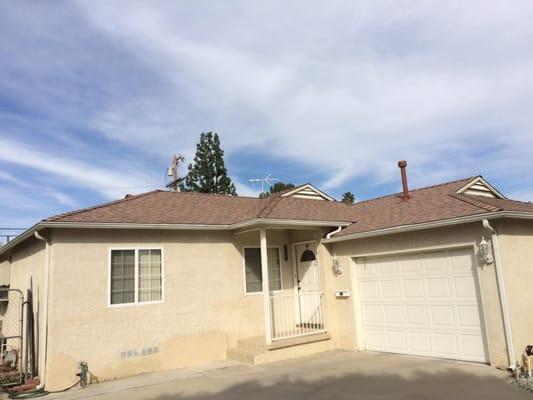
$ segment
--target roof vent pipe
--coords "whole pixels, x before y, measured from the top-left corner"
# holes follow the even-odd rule
[[[410,196],[409,195],[406,170],[407,162],[404,160],[402,160],[398,162],[398,167],[400,168],[402,181],[403,191],[402,199],[403,201],[407,201],[408,200]]]

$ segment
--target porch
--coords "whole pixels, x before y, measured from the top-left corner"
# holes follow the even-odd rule
[[[245,285],[245,294],[261,296],[264,316],[264,335],[239,340],[236,348],[230,349],[227,355],[240,361],[256,360],[260,354],[283,348],[328,340],[323,283],[319,262],[318,245],[322,235],[332,229],[311,228],[303,229],[268,229],[263,227],[234,234],[238,236],[247,234],[249,238],[247,243],[255,242],[254,245],[242,245],[244,263]],[[328,346],[318,345],[322,350]]]

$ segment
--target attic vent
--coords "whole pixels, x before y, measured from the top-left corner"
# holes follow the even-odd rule
[[[478,177],[466,185],[457,192],[461,194],[478,196],[494,198],[505,198],[505,197],[481,177]]]
[[[302,199],[334,201],[334,199],[330,196],[309,184],[304,184],[306,185],[299,186],[292,190],[282,195],[283,197],[287,197],[302,198]]]

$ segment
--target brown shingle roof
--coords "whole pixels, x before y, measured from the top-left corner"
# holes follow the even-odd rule
[[[229,225],[257,218],[318,221],[347,222],[352,223],[335,236],[340,236],[402,226],[499,211],[518,211],[533,212],[533,204],[503,199],[496,199],[455,193],[476,177],[472,177],[429,187],[411,190],[409,201],[403,201],[400,193],[382,197],[349,205],[339,202],[313,200],[275,195],[262,199],[248,197],[226,196],[185,192],[177,193],[157,190],[97,206],[64,214],[49,218],[47,222],[111,223],[165,224],[194,224]]]
[[[477,205],[457,199],[450,196],[474,178],[469,178],[443,184],[410,191],[410,197],[408,201],[403,201],[400,193],[362,202],[356,203],[351,206],[357,216],[357,221],[344,229],[335,236],[340,236],[406,225],[435,221],[463,216],[483,213],[489,211]]]

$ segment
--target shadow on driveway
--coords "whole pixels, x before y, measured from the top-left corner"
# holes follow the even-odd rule
[[[162,382],[155,385],[133,387],[118,391],[91,395],[91,389],[71,393],[76,399],[89,398],[100,400],[136,399],[159,400],[236,400],[240,399],[261,400],[314,400],[363,399],[367,400],[390,399],[424,399],[481,400],[500,399],[504,400],[533,399],[533,395],[505,382],[505,374],[487,366],[381,354],[341,352],[330,352],[306,358],[256,367],[233,366],[207,371],[200,376],[187,379]]]

